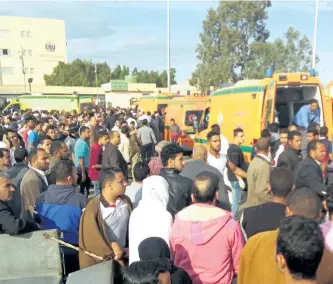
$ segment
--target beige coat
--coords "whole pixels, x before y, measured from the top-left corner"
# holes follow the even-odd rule
[[[271,168],[271,164],[261,156],[256,156],[252,161],[249,166],[247,173],[248,191],[248,195],[246,203],[241,206],[240,210],[248,207],[255,206],[271,201],[271,195],[268,189]]]

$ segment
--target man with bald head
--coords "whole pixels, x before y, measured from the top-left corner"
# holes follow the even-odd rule
[[[109,138],[110,138],[109,142],[105,147],[104,154],[103,152],[102,167],[104,168],[108,168],[112,167],[121,169],[126,179],[128,178],[128,165],[123,156],[119,150],[118,147],[120,143],[120,133],[117,131],[111,131],[109,134]]]
[[[182,176],[189,178],[194,181],[199,173],[204,172],[210,172],[216,175],[218,182],[218,192],[219,196],[217,204],[220,208],[230,211],[231,208],[227,192],[222,174],[214,167],[207,164],[207,154],[208,156],[207,148],[203,145],[196,145],[194,147],[192,156],[193,160],[185,164],[184,168],[181,173]]]

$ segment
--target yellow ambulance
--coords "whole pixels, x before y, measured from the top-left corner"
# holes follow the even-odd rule
[[[168,102],[173,98],[173,94],[171,93],[152,93],[148,95],[143,95],[138,101],[138,111],[144,112],[148,112],[148,111],[152,113],[156,111],[161,111],[163,114],[168,105]]]
[[[72,95],[58,95],[35,93],[26,93],[12,100],[8,106],[3,110],[4,113],[13,110],[15,111],[28,109],[35,110],[45,110],[49,111],[54,110],[60,110],[70,111],[75,110],[78,112],[82,112],[85,106],[91,107],[93,104],[93,96],[81,96],[76,93]]]
[[[207,143],[206,135],[210,131],[213,124],[219,124],[221,128],[221,132],[231,143],[233,140],[233,131],[236,127],[244,129],[245,142],[241,149],[247,154],[251,153],[253,145],[260,136],[260,132],[269,125],[269,123],[278,122],[281,128],[285,128],[292,124],[293,118],[302,106],[309,103],[311,99],[317,99],[321,110],[321,125],[325,124],[332,130],[332,104],[329,111],[328,102],[330,101],[313,69],[310,73],[296,73],[274,74],[271,68],[266,72],[265,78],[261,80],[245,80],[237,82],[234,86],[217,90],[211,94],[209,105],[205,110],[199,125],[199,130],[195,136],[195,143]]]

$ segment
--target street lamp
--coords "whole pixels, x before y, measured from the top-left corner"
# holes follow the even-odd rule
[[[31,94],[31,83],[33,82],[33,78],[28,78],[29,88]]]
[[[318,26],[318,22],[319,4],[319,0],[316,0],[315,20],[314,31],[314,39],[313,43],[312,58],[312,66],[313,70],[315,68],[316,60],[316,52],[317,38]]]

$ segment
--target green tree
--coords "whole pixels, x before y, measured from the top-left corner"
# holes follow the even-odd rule
[[[59,62],[50,75],[44,75],[44,78],[46,85],[61,86],[80,86],[91,87],[96,86],[95,64],[91,61],[76,59],[70,63]],[[97,63],[97,85],[99,86],[104,83],[107,83],[110,79],[110,69],[106,62],[102,63]]]
[[[271,64],[275,64],[275,72],[288,72],[307,71],[310,66],[312,53],[310,40],[305,36],[301,36],[300,32],[291,27],[289,27],[283,38],[279,38],[272,42],[268,41],[269,33],[265,26],[265,21],[267,18],[267,10],[271,5],[270,1],[242,2],[231,2],[225,1],[221,2],[216,10],[210,8],[207,18],[203,24],[203,31],[200,35],[201,42],[196,49],[198,58],[200,61],[192,75],[191,84],[199,86],[202,90],[206,89],[210,86],[217,86],[221,83],[235,82],[243,78],[254,79],[258,79],[263,78],[265,71]]]
[[[237,81],[243,77],[243,70],[246,63],[252,56],[250,48],[251,43],[256,42],[260,42],[264,43],[268,37],[269,33],[265,26],[264,20],[267,19],[267,8],[271,5],[270,1],[220,1],[220,3],[217,9],[209,9],[207,18],[203,23],[203,31],[200,35],[201,42],[196,49],[197,55],[200,62],[192,76],[191,84],[198,85],[202,89],[208,88],[210,84],[217,86],[222,82]]]

